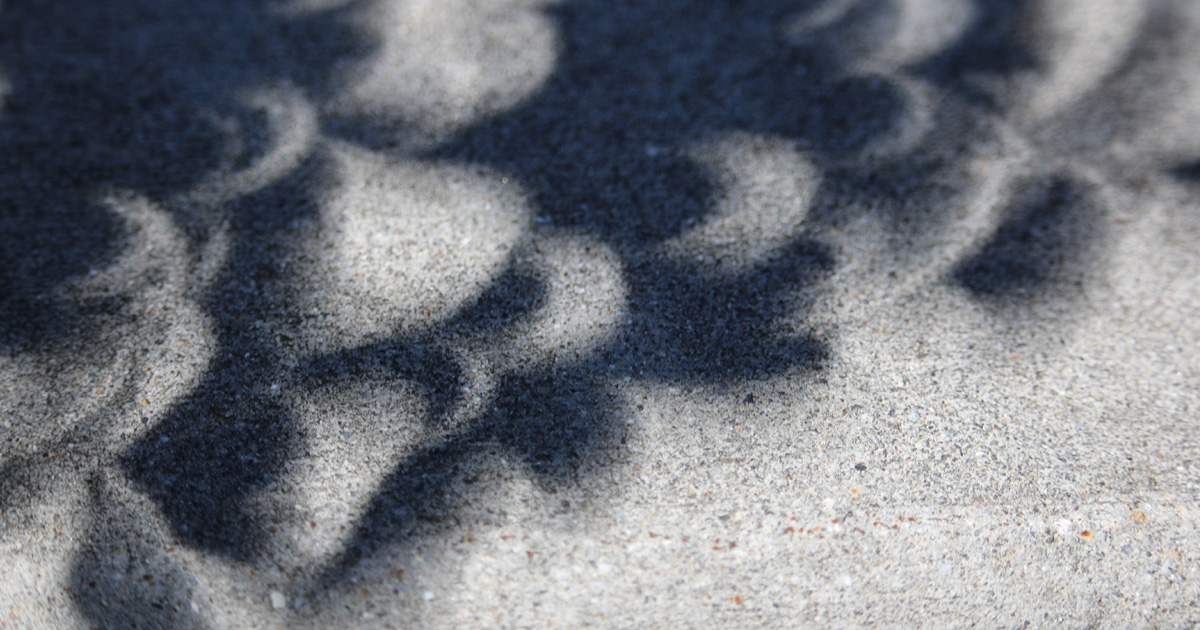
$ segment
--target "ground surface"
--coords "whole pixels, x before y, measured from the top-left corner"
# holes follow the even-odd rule
[[[1200,3],[1189,0],[616,1],[612,0],[124,0],[116,1],[0,1],[0,626],[29,628],[458,627],[1190,627],[1200,620]]]

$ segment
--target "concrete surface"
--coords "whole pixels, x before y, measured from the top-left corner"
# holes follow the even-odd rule
[[[0,626],[22,628],[401,628],[1194,627],[1200,620],[1200,7],[1192,0],[633,1],[629,0],[118,0],[2,1],[0,20]]]

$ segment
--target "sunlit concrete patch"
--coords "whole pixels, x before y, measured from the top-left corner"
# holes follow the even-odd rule
[[[609,246],[594,238],[569,234],[537,238],[523,250],[530,263],[541,272],[547,291],[544,308],[534,313],[524,330],[512,338],[511,346],[503,349],[527,365],[563,363],[582,360],[618,331],[625,319],[627,290],[624,281],[620,259]]]
[[[446,317],[478,293],[501,270],[511,249],[528,223],[528,206],[520,190],[502,175],[454,167],[422,165],[396,161],[351,149],[338,149],[334,152],[340,164],[337,186],[323,197],[323,241],[312,277],[331,277],[330,284],[311,287],[314,292],[304,296],[304,310],[318,313],[318,319],[352,337],[363,338]]]
[[[435,535],[417,537],[387,554],[366,556],[344,583],[312,592],[296,591],[294,626],[318,628],[364,625],[374,627],[387,623],[395,627],[419,627],[430,623],[456,623],[479,627],[472,615],[490,606],[503,617],[511,613],[495,603],[504,590],[496,582],[503,583],[508,576],[543,570],[565,534],[581,522],[571,511],[562,507],[562,495],[548,495],[527,477],[517,475],[484,480],[486,501],[473,501],[464,507],[463,525]],[[551,526],[562,531],[553,533],[529,525],[545,522],[546,513],[558,515]],[[546,598],[546,606],[553,601],[569,601],[564,598]]]
[[[699,162],[719,184],[720,194],[711,213],[678,237],[664,244],[661,249],[669,256],[683,256],[704,264],[716,273],[737,274],[761,264],[790,242],[802,230],[804,220],[821,181],[821,172],[792,142],[785,139],[732,132],[688,148],[689,156]]]
[[[1039,71],[1020,86],[1018,99],[1023,115],[1035,119],[1054,114],[1067,105],[1086,97],[1127,60],[1129,52],[1138,42],[1147,10],[1146,4],[1135,0],[1071,0],[1066,2],[1056,0],[1031,3],[1025,18],[1030,28],[1026,36],[1039,64]]]
[[[339,115],[366,117],[375,120],[393,120],[415,127],[418,133],[441,133],[512,106],[536,90],[552,73],[558,51],[556,33],[544,10],[549,3],[544,0],[507,0],[499,3],[476,0],[405,0],[378,4],[366,11],[362,21],[363,28],[380,36],[383,45],[376,55],[350,71],[355,78],[331,109]]]
[[[90,505],[80,488],[55,493],[27,509],[6,509],[0,519],[0,627],[84,627],[84,619],[74,606],[69,605],[72,590],[71,561],[79,549],[87,545],[90,535]]]
[[[356,381],[319,387],[317,394],[294,401],[296,418],[305,426],[305,443],[300,456],[289,462],[279,482],[267,490],[274,502],[288,505],[280,512],[291,516],[275,525],[279,557],[301,569],[324,564],[344,548],[384,479],[405,455],[431,440],[436,440],[441,431],[429,421],[429,406],[422,391],[410,382],[396,379],[385,382]]]
[[[887,64],[896,69],[914,63],[947,47],[967,29],[979,11],[976,3],[953,0],[928,0],[920,2],[906,2],[898,3],[897,25],[881,51],[870,58],[870,62],[876,64]]]

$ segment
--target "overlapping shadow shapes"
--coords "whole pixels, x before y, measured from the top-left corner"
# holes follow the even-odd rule
[[[805,8],[805,3],[775,1],[694,3],[680,0],[654,3],[575,0],[551,9],[565,44],[555,72],[540,91],[515,110],[483,121],[425,157],[432,160],[481,164],[513,175],[534,194],[537,215],[555,228],[581,233],[609,244],[620,257],[632,323],[589,357],[573,364],[512,370],[502,377],[487,411],[455,432],[405,457],[382,483],[344,551],[315,582],[321,589],[344,581],[360,560],[408,538],[442,528],[466,498],[460,466],[491,450],[515,454],[535,478],[550,484],[572,478],[585,457],[616,449],[623,427],[611,418],[612,398],[604,373],[684,383],[728,382],[785,371],[817,368],[828,353],[823,344],[801,332],[781,329],[776,320],[795,310],[794,294],[832,267],[832,256],[822,244],[800,235],[759,268],[723,276],[696,263],[675,260],[650,248],[682,233],[711,212],[718,192],[704,170],[677,150],[731,130],[792,136],[821,155],[839,155],[859,149],[899,116],[900,97],[886,82],[842,76],[838,60],[826,57],[819,46],[792,45],[782,38],[782,23]]]
[[[274,515],[259,512],[252,498],[278,472],[302,437],[292,418],[268,386],[275,381],[287,382],[278,345],[266,330],[254,322],[292,319],[283,271],[272,249],[300,247],[289,240],[289,227],[315,211],[311,186],[322,181],[323,160],[319,155],[274,186],[234,203],[231,228],[237,236],[222,274],[202,305],[214,317],[219,344],[213,361],[195,390],[175,407],[122,457],[121,463],[128,476],[158,504],[180,539],[201,549],[233,557],[250,557],[262,547],[265,525]]]
[[[448,338],[486,337],[516,326],[546,304],[546,286],[534,271],[515,263],[508,265],[480,296],[433,330],[419,332],[402,338],[379,342],[318,357],[311,361],[303,370],[303,378],[334,384],[348,380],[384,382],[399,379],[415,383],[428,401],[428,420],[435,425],[447,420],[461,402],[463,387],[467,385],[462,370],[454,356],[439,345]]]
[[[575,0],[550,9],[564,36],[563,52],[555,72],[540,91],[515,110],[483,121],[428,155],[430,159],[481,164],[519,175],[520,184],[534,191],[538,214],[554,225],[584,232],[627,252],[677,235],[710,212],[717,192],[706,173],[677,150],[725,132],[741,131],[792,136],[819,155],[853,152],[890,128],[904,107],[898,90],[881,79],[847,76],[839,58],[823,49],[823,42],[791,44],[782,32],[787,21],[813,4],[793,1],[715,2],[697,3],[678,0],[651,3]]]
[[[995,137],[981,112],[1003,112],[1009,104],[1003,101],[1006,83],[1024,72],[1041,70],[1041,63],[1032,47],[1035,35],[1030,1],[975,0],[973,20],[955,42],[913,66],[909,70],[954,96],[932,105],[940,124],[920,142],[900,157],[862,166],[839,166],[828,173],[819,195],[817,220],[834,224],[845,223],[850,217],[844,208],[866,209],[887,219],[894,247],[903,252],[917,251],[946,225],[960,193],[943,182],[974,180],[952,157],[969,149],[969,143]],[[1007,198],[997,228],[977,250],[952,268],[950,279],[977,300],[993,305],[1027,303],[1029,297],[1060,300],[1078,295],[1088,267],[1104,237],[1103,209],[1090,185],[1067,173],[1024,177],[1006,185]],[[840,203],[827,203],[828,198],[842,198]]]
[[[1024,70],[1036,70],[1039,66],[1038,60],[1021,36],[1030,26],[1028,8],[1032,0],[976,0],[972,3],[974,13],[971,23],[956,41],[918,64],[913,70],[919,75],[944,88],[949,89],[975,104],[994,109],[1001,108],[994,92],[983,82],[988,78],[1004,79]]]
[[[486,411],[455,431],[412,452],[383,480],[344,550],[315,581],[315,590],[332,588],[347,578],[361,560],[404,540],[441,531],[457,522],[456,513],[477,499],[471,485],[481,477],[512,474],[495,460],[508,458],[550,492],[574,482],[585,462],[614,456],[623,442],[624,424],[613,421],[615,395],[606,383],[623,374],[667,382],[729,382],[791,370],[819,368],[828,351],[823,344],[805,336],[778,330],[772,321],[795,306],[789,293],[799,284],[813,281],[831,265],[831,257],[823,246],[801,239],[761,267],[718,282],[703,282],[701,269],[682,265],[656,276],[656,280],[634,290],[638,310],[630,314],[634,323],[622,334],[581,361],[533,370],[514,370],[503,376]],[[485,321],[509,321],[536,312],[528,308],[539,301],[518,289],[508,301],[495,288],[524,284],[507,273],[490,294],[449,321],[448,331],[482,316]]]
[[[951,97],[925,104],[933,110],[924,113],[938,123],[915,144],[899,154],[859,161],[848,160],[829,164],[809,221],[841,228],[867,212],[885,221],[891,246],[901,253],[920,251],[944,228],[955,205],[947,202],[958,194],[946,181],[970,181],[969,173],[955,172],[962,167],[953,156],[963,152],[975,138],[989,138],[994,135],[980,109],[995,113],[1006,106],[997,95],[1002,83],[1020,72],[1039,69],[1039,62],[1023,36],[1028,23],[1028,0],[975,0],[970,4],[973,14],[970,23],[954,41],[906,70],[939,88]],[[837,38],[843,29],[835,24],[825,37]]]
[[[72,299],[57,292],[65,284],[115,260],[125,246],[125,226],[109,209],[96,203],[97,192],[106,187],[129,188],[159,201],[188,188],[214,170],[231,148],[226,141],[230,124],[240,128],[242,160],[249,161],[265,149],[262,115],[238,104],[239,90],[286,81],[316,95],[327,89],[332,61],[365,54],[374,44],[359,37],[338,19],[362,1],[341,8],[283,20],[273,2],[228,0],[198,4],[179,0],[61,1],[50,3],[20,0],[5,3],[0,11],[0,77],[8,83],[0,110],[0,346],[15,350],[52,349],[74,340],[93,338],[96,331],[133,317],[123,296]]]
[[[66,0],[54,3],[6,2],[0,11],[0,64],[8,88],[0,115],[0,315],[0,344],[15,351],[46,350],[63,353],[97,337],[98,331],[134,320],[133,295],[118,293],[96,300],[65,300],[55,294],[75,278],[118,258],[129,236],[114,213],[94,199],[109,188],[130,188],[172,214],[187,236],[202,239],[222,218],[189,216],[170,202],[232,157],[234,170],[270,151],[265,115],[241,102],[243,91],[287,83],[318,99],[329,90],[333,62],[369,51],[373,47],[338,20],[361,1],[340,9],[284,19],[273,2],[229,0],[198,5],[183,1],[139,0],[99,3]],[[276,404],[259,392],[254,379],[263,373],[247,368],[241,357],[270,355],[269,344],[250,333],[254,315],[270,309],[273,296],[250,297],[246,285],[270,266],[257,241],[299,214],[311,192],[301,186],[274,198],[267,194],[250,202],[263,204],[234,216],[234,256],[204,306],[219,324],[220,356],[189,399],[179,405],[122,459],[125,467],[159,504],[182,538],[201,547],[234,553],[255,547],[246,500],[283,458],[295,431]],[[67,360],[88,360],[105,352],[87,348]],[[41,472],[25,465],[21,474],[35,479]]]
[[[499,384],[487,411],[447,436],[423,445],[400,461],[378,487],[342,552],[330,561],[313,582],[314,592],[335,588],[351,576],[360,562],[380,551],[416,537],[436,534],[457,524],[460,511],[483,497],[474,485],[482,479],[503,479],[513,474],[512,463],[550,492],[575,481],[583,463],[605,454],[611,455],[621,439],[621,427],[610,418],[611,396],[592,372],[575,366],[564,370],[508,373]]]
[[[508,374],[484,415],[411,452],[383,481],[356,526],[351,543],[316,581],[318,591],[336,585],[361,560],[393,541],[421,532],[430,533],[453,521],[455,509],[468,500],[460,489],[479,475],[466,472],[471,460],[488,451],[503,452],[547,479],[563,477],[578,458],[580,442],[569,437],[586,435],[589,429],[579,418],[580,410],[598,409],[593,386],[582,375]],[[317,358],[306,368],[306,375],[323,379],[362,378],[385,380],[399,378],[417,383],[430,401],[428,421],[436,425],[447,419],[461,401],[463,374],[453,356],[437,345],[447,339],[468,339],[502,334],[528,320],[547,303],[546,281],[535,271],[516,261],[521,254],[513,254],[512,261],[481,295],[436,327],[400,340],[373,344]]]

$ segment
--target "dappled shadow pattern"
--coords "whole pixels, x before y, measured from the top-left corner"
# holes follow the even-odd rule
[[[818,45],[796,45],[788,42],[779,27],[811,4],[800,2],[575,2],[562,4],[550,10],[565,38],[557,70],[541,90],[515,111],[484,121],[428,155],[430,159],[476,162],[521,175],[521,182],[536,192],[537,212],[556,226],[584,231],[628,252],[680,234],[710,213],[718,191],[700,166],[678,152],[688,144],[733,130],[791,136],[819,155],[839,156],[858,150],[889,130],[904,110],[898,91],[881,78],[849,76],[834,57]]]
[[[127,471],[160,505],[181,539],[213,552],[239,556],[259,548],[266,529],[250,498],[278,472],[300,439],[295,422],[268,385],[276,380],[283,349],[254,322],[291,316],[280,286],[286,277],[279,267],[281,258],[272,254],[273,247],[288,248],[288,230],[316,210],[307,187],[311,181],[321,181],[321,160],[314,160],[277,184],[235,203],[229,216],[238,238],[228,256],[223,273],[206,298],[205,310],[214,316],[220,347],[206,374],[191,395],[165,416],[122,460]]]
[[[364,55],[373,47],[340,19],[355,5],[282,21],[271,8],[275,2],[227,0],[203,3],[124,0],[117,2],[6,2],[0,10],[0,81],[5,83],[0,102],[0,344],[7,348],[51,350],[75,339],[89,339],[107,324],[131,317],[120,295],[77,300],[60,294],[65,285],[114,261],[124,248],[124,223],[99,201],[104,190],[127,188],[160,200],[191,186],[230,159],[229,129],[236,129],[246,137],[233,160],[250,160],[266,149],[261,114],[240,101],[240,91],[284,82],[319,96],[331,88],[330,64],[340,58]]]
[[[268,547],[268,523],[288,516],[261,512],[256,499],[302,450],[306,436],[285,397],[358,382],[408,381],[424,399],[430,439],[405,452],[371,496],[345,547],[312,577],[315,591],[342,586],[362,559],[453,525],[461,508],[479,499],[476,480],[511,464],[545,489],[569,487],[620,450],[625,434],[613,378],[707,386],[822,370],[835,350],[801,323],[839,259],[824,230],[870,214],[894,232],[897,250],[920,250],[924,237],[945,227],[950,207],[966,193],[943,182],[963,177],[956,159],[976,135],[990,141],[984,120],[1005,106],[978,76],[1009,76],[1037,67],[1021,39],[1020,3],[978,0],[975,20],[957,41],[908,69],[948,94],[931,115],[955,118],[895,154],[875,153],[907,123],[912,105],[897,81],[859,69],[860,48],[895,27],[897,2],[860,3],[822,27],[796,37],[786,26],[819,9],[822,3],[786,0],[714,1],[567,0],[547,10],[562,39],[558,66],[538,91],[509,111],[476,121],[434,148],[413,153],[388,141],[397,123],[372,119],[318,121],[318,132],[408,159],[481,167],[510,176],[531,193],[533,223],[501,272],[469,303],[447,317],[355,347],[299,353],[276,329],[298,330],[306,319],[288,261],[312,253],[320,200],[335,179],[328,147],[319,141],[284,177],[209,209],[177,200],[208,174],[243,169],[271,151],[271,129],[262,112],[241,100],[242,90],[282,85],[300,91],[316,112],[338,89],[337,62],[367,56],[377,43],[340,21],[366,1],[286,19],[270,2],[219,2],[194,11],[189,3],[127,0],[119,3],[8,3],[0,11],[0,61],[13,83],[0,123],[0,217],[3,221],[0,343],[13,353],[48,346],[131,313],[123,294],[90,301],[68,301],[54,291],[119,257],[125,237],[120,219],[94,196],[111,188],[131,188],[160,204],[197,252],[218,235],[230,240],[217,274],[193,296],[215,329],[216,354],[192,390],[119,456],[120,470],[156,504],[177,539],[208,553],[252,561]],[[1014,183],[997,228],[950,275],[972,298],[989,303],[1020,302],[1029,293],[1068,299],[1103,239],[1099,203],[1087,184],[1067,172]],[[809,220],[756,263],[744,266],[673,251],[667,246],[712,218],[726,192],[689,150],[732,133],[782,137],[821,172]],[[552,291],[527,243],[564,234],[602,244],[613,252],[626,302],[615,332],[581,355],[559,361],[502,365],[479,411],[462,418],[469,378],[461,356],[472,339],[520,333],[550,307]],[[94,620],[114,592],[86,595],[111,538],[90,546],[75,567],[79,606]],[[151,604],[130,614],[145,623],[192,623],[165,615]]]
[[[826,245],[801,235],[758,268],[734,273],[673,259],[651,249],[663,241],[683,233],[711,214],[719,192],[700,166],[678,152],[688,144],[731,130],[789,135],[822,154],[840,156],[866,145],[900,115],[901,102],[887,82],[849,77],[818,48],[796,47],[781,39],[779,24],[803,8],[799,3],[570,2],[551,10],[566,40],[558,68],[542,89],[517,109],[485,121],[425,156],[429,159],[483,164],[514,175],[534,192],[537,214],[554,228],[584,233],[610,245],[619,255],[628,297],[628,323],[617,337],[584,362],[542,371],[513,370],[502,379],[489,410],[462,430],[402,461],[383,485],[344,553],[318,583],[326,586],[341,579],[357,560],[415,531],[412,521],[440,512],[453,481],[447,467],[487,444],[515,454],[537,478],[560,483],[579,468],[579,458],[599,444],[611,449],[621,429],[612,422],[603,372],[676,382],[711,383],[760,378],[784,371],[818,369],[829,352],[825,344],[798,331],[779,329],[777,323],[801,309],[795,296],[813,287],[834,264]]]
[[[609,380],[618,375],[684,383],[719,383],[761,378],[785,371],[820,369],[829,352],[825,344],[793,330],[780,330],[774,323],[798,307],[792,301],[797,286],[818,282],[833,262],[825,247],[803,240],[781,250],[775,258],[748,273],[719,281],[705,280],[704,270],[657,261],[642,274],[626,271],[632,282],[643,283],[631,287],[629,322],[626,331],[581,361],[561,363],[534,371],[518,368],[504,374],[485,412],[465,426],[406,456],[381,484],[344,551],[315,582],[320,590],[340,584],[360,560],[413,535],[431,533],[455,522],[455,509],[476,499],[469,485],[496,462],[478,462],[480,455],[490,451],[515,459],[527,474],[550,490],[575,483],[585,463],[612,456],[624,441],[625,426],[612,416],[619,408]],[[510,279],[501,284],[516,287],[511,303],[496,302],[495,286],[488,290],[488,310],[474,304],[452,319],[446,331],[432,331],[428,336],[435,339],[463,330],[462,322],[487,313],[486,319],[503,321],[523,312],[531,299]],[[454,363],[447,361],[415,378],[419,382],[452,380]],[[355,350],[349,355],[373,365],[389,359],[380,356],[381,346]]]
[[[569,39],[561,70],[521,108],[468,130],[426,158],[481,163],[515,173],[535,191],[536,212],[555,228],[584,232],[621,252],[631,319],[627,329],[593,359],[552,369],[517,365],[503,375],[487,412],[400,463],[357,528],[349,549],[369,550],[403,537],[404,528],[388,524],[397,511],[421,516],[444,512],[444,488],[457,460],[484,443],[515,453],[531,473],[549,483],[565,483],[587,455],[613,445],[605,383],[596,368],[612,365],[618,374],[682,382],[721,382],[817,367],[827,354],[826,345],[798,331],[778,329],[775,322],[797,311],[796,294],[832,267],[826,246],[802,235],[756,270],[729,275],[646,250],[689,229],[712,211],[716,193],[700,166],[674,152],[654,155],[647,146],[678,147],[730,128],[790,134],[835,155],[869,141],[872,128],[882,132],[899,105],[884,82],[844,78],[813,49],[809,79],[796,80],[793,53],[774,33],[776,22],[795,9],[794,3],[763,3],[750,12],[719,4],[701,10],[672,4],[613,6],[577,2],[557,10]],[[269,480],[299,440],[293,421],[264,391],[265,382],[290,379],[275,369],[277,350],[254,333],[253,320],[283,316],[287,299],[271,296],[270,259],[259,246],[292,223],[308,197],[297,180],[297,192],[265,191],[239,203],[232,214],[239,240],[206,309],[217,317],[226,349],[196,393],[158,425],[124,460],[128,471],[159,502],[181,538],[213,552],[248,558],[262,547],[263,528],[250,509],[250,497]],[[439,344],[512,326],[542,305],[543,282],[514,263],[475,303],[419,339],[402,338],[313,358],[300,381],[391,378],[414,381],[428,395],[433,425],[449,417],[459,402],[462,370]],[[596,38],[610,28],[609,36],[654,47],[660,39],[639,37],[646,23],[678,29],[675,40],[695,42],[690,48],[649,50]],[[733,74],[712,60],[736,49],[741,67]],[[257,362],[246,379],[245,359]],[[241,289],[254,280],[257,291]]]
[[[482,477],[511,475],[500,462],[511,458],[518,468],[515,474],[526,474],[550,492],[577,482],[580,468],[601,453],[610,453],[623,442],[624,427],[611,415],[616,402],[603,381],[582,368],[561,371],[510,374],[499,384],[488,409],[467,426],[406,455],[382,482],[355,526],[353,538],[313,581],[314,589],[321,591],[343,585],[360,561],[410,537],[437,533],[456,524],[459,509],[485,498],[472,488]]]

